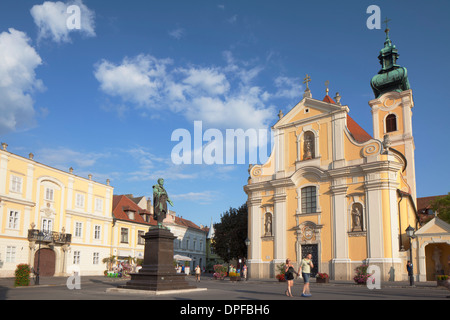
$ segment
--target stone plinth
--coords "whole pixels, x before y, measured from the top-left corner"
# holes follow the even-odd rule
[[[173,244],[175,237],[169,230],[161,228],[152,228],[142,237],[145,239],[144,262],[142,268],[138,273],[131,274],[131,280],[124,285],[119,287],[123,289],[144,290],[156,291],[169,290],[182,290],[195,289],[196,287],[187,283],[185,279],[185,275],[176,273],[173,263]]]

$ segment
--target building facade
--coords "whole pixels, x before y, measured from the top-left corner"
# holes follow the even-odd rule
[[[206,268],[206,237],[207,233],[203,227],[197,225],[191,221],[178,216],[174,211],[169,211],[163,223],[163,225],[169,228],[176,238],[174,241],[174,255],[176,255],[190,258],[189,265],[191,271],[193,272],[196,266],[199,265],[201,269]],[[179,262],[184,263],[181,259]]]
[[[101,261],[110,254],[111,207],[113,192],[113,188],[108,182],[104,184],[93,181],[91,175],[86,179],[73,174],[73,168],[66,172],[44,165],[34,160],[34,155],[30,153],[29,159],[7,152],[7,144],[3,142],[0,154],[0,277],[13,277],[16,266],[21,263],[27,263],[36,270],[39,262],[40,276],[63,276],[79,272],[83,274],[102,274],[105,266]]]
[[[386,30],[386,40],[378,58],[382,67],[371,83],[376,98],[368,102],[372,112],[374,133],[372,137],[349,116],[349,107],[341,104],[339,94],[333,99],[328,96],[328,88],[324,98],[314,99],[308,86],[309,76],[305,80],[307,87],[302,100],[285,115],[280,112],[278,121],[272,128],[275,140],[272,154],[266,164],[250,166],[248,184],[243,188],[248,195],[249,221],[249,276],[256,278],[276,277],[277,265],[284,263],[288,257],[297,265],[306,254],[312,253],[315,267],[311,273],[326,272],[333,279],[352,280],[355,267],[364,263],[380,267],[382,280],[403,280],[407,277],[405,267],[409,240],[405,232],[408,226],[417,226],[414,150],[411,109],[414,105],[412,91],[409,86],[406,69],[397,65],[397,50],[389,38],[389,30]]]
[[[130,258],[134,259],[134,263],[137,263],[137,259],[144,259],[144,249],[145,241],[142,237],[148,230],[152,226],[156,226],[156,222],[153,218],[153,216],[146,207],[146,201],[141,202],[139,201],[135,202],[133,197],[129,195],[114,195],[113,198],[112,215],[113,219],[111,241],[111,256],[113,256],[119,261],[124,261]]]

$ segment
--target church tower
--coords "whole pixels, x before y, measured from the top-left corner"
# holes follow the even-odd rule
[[[406,191],[416,200],[415,166],[414,161],[414,142],[412,128],[412,109],[414,105],[412,93],[408,79],[407,69],[397,64],[397,60],[399,56],[397,48],[390,39],[389,34],[390,28],[385,29],[386,39],[378,57],[380,63],[382,67],[378,74],[373,77],[370,83],[375,96],[374,100],[368,101],[372,110],[374,134],[374,138],[383,141],[393,149],[401,153],[406,158],[406,167],[403,173],[403,179],[409,187]]]

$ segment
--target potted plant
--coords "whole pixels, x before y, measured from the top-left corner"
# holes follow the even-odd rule
[[[230,281],[240,281],[241,279],[240,274],[239,274],[235,272],[231,272],[229,273]]]
[[[213,266],[215,273],[213,275],[214,279],[219,280],[217,279],[223,280],[227,275],[227,268],[225,266],[219,265],[214,265],[214,268]]]
[[[27,264],[19,264],[16,269],[15,272],[15,280],[14,285],[15,287],[22,286],[29,286],[30,282],[30,276],[31,270],[29,265]]]
[[[442,286],[446,287],[448,286],[447,282],[449,281],[449,276],[447,275],[438,275],[437,278],[437,286]]]
[[[280,282],[286,282],[285,275],[285,265],[284,263],[277,266],[278,273],[276,277],[276,279]]]
[[[368,265],[362,264],[355,269],[356,274],[353,279],[354,280],[356,284],[363,285],[364,285],[367,283],[367,279],[372,275],[367,273]]]
[[[285,275],[286,274],[278,274],[276,277],[276,279],[280,282],[286,282]]]
[[[316,276],[316,283],[329,283],[329,275],[326,273],[317,273]]]

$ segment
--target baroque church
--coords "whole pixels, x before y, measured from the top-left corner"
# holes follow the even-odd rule
[[[413,93],[409,85],[407,69],[397,64],[398,52],[389,37],[389,29],[386,29],[386,39],[378,57],[382,69],[370,81],[375,98],[369,102],[373,119],[373,135],[368,134],[349,116],[349,107],[341,104],[339,93],[332,99],[327,92],[323,99],[314,99],[308,85],[310,77],[305,78],[306,89],[302,100],[285,115],[280,112],[278,121],[273,125],[274,148],[266,164],[250,166],[248,184],[243,187],[248,197],[249,223],[248,237],[250,241],[248,257],[249,276],[255,278],[275,278],[278,266],[290,258],[297,267],[302,259],[310,252],[313,256],[314,268],[311,276],[318,272],[327,273],[333,280],[353,280],[355,268],[363,263],[380,267],[382,280],[406,280],[406,262],[409,258],[409,239],[405,231],[410,225],[417,230],[416,189],[412,123]]]

